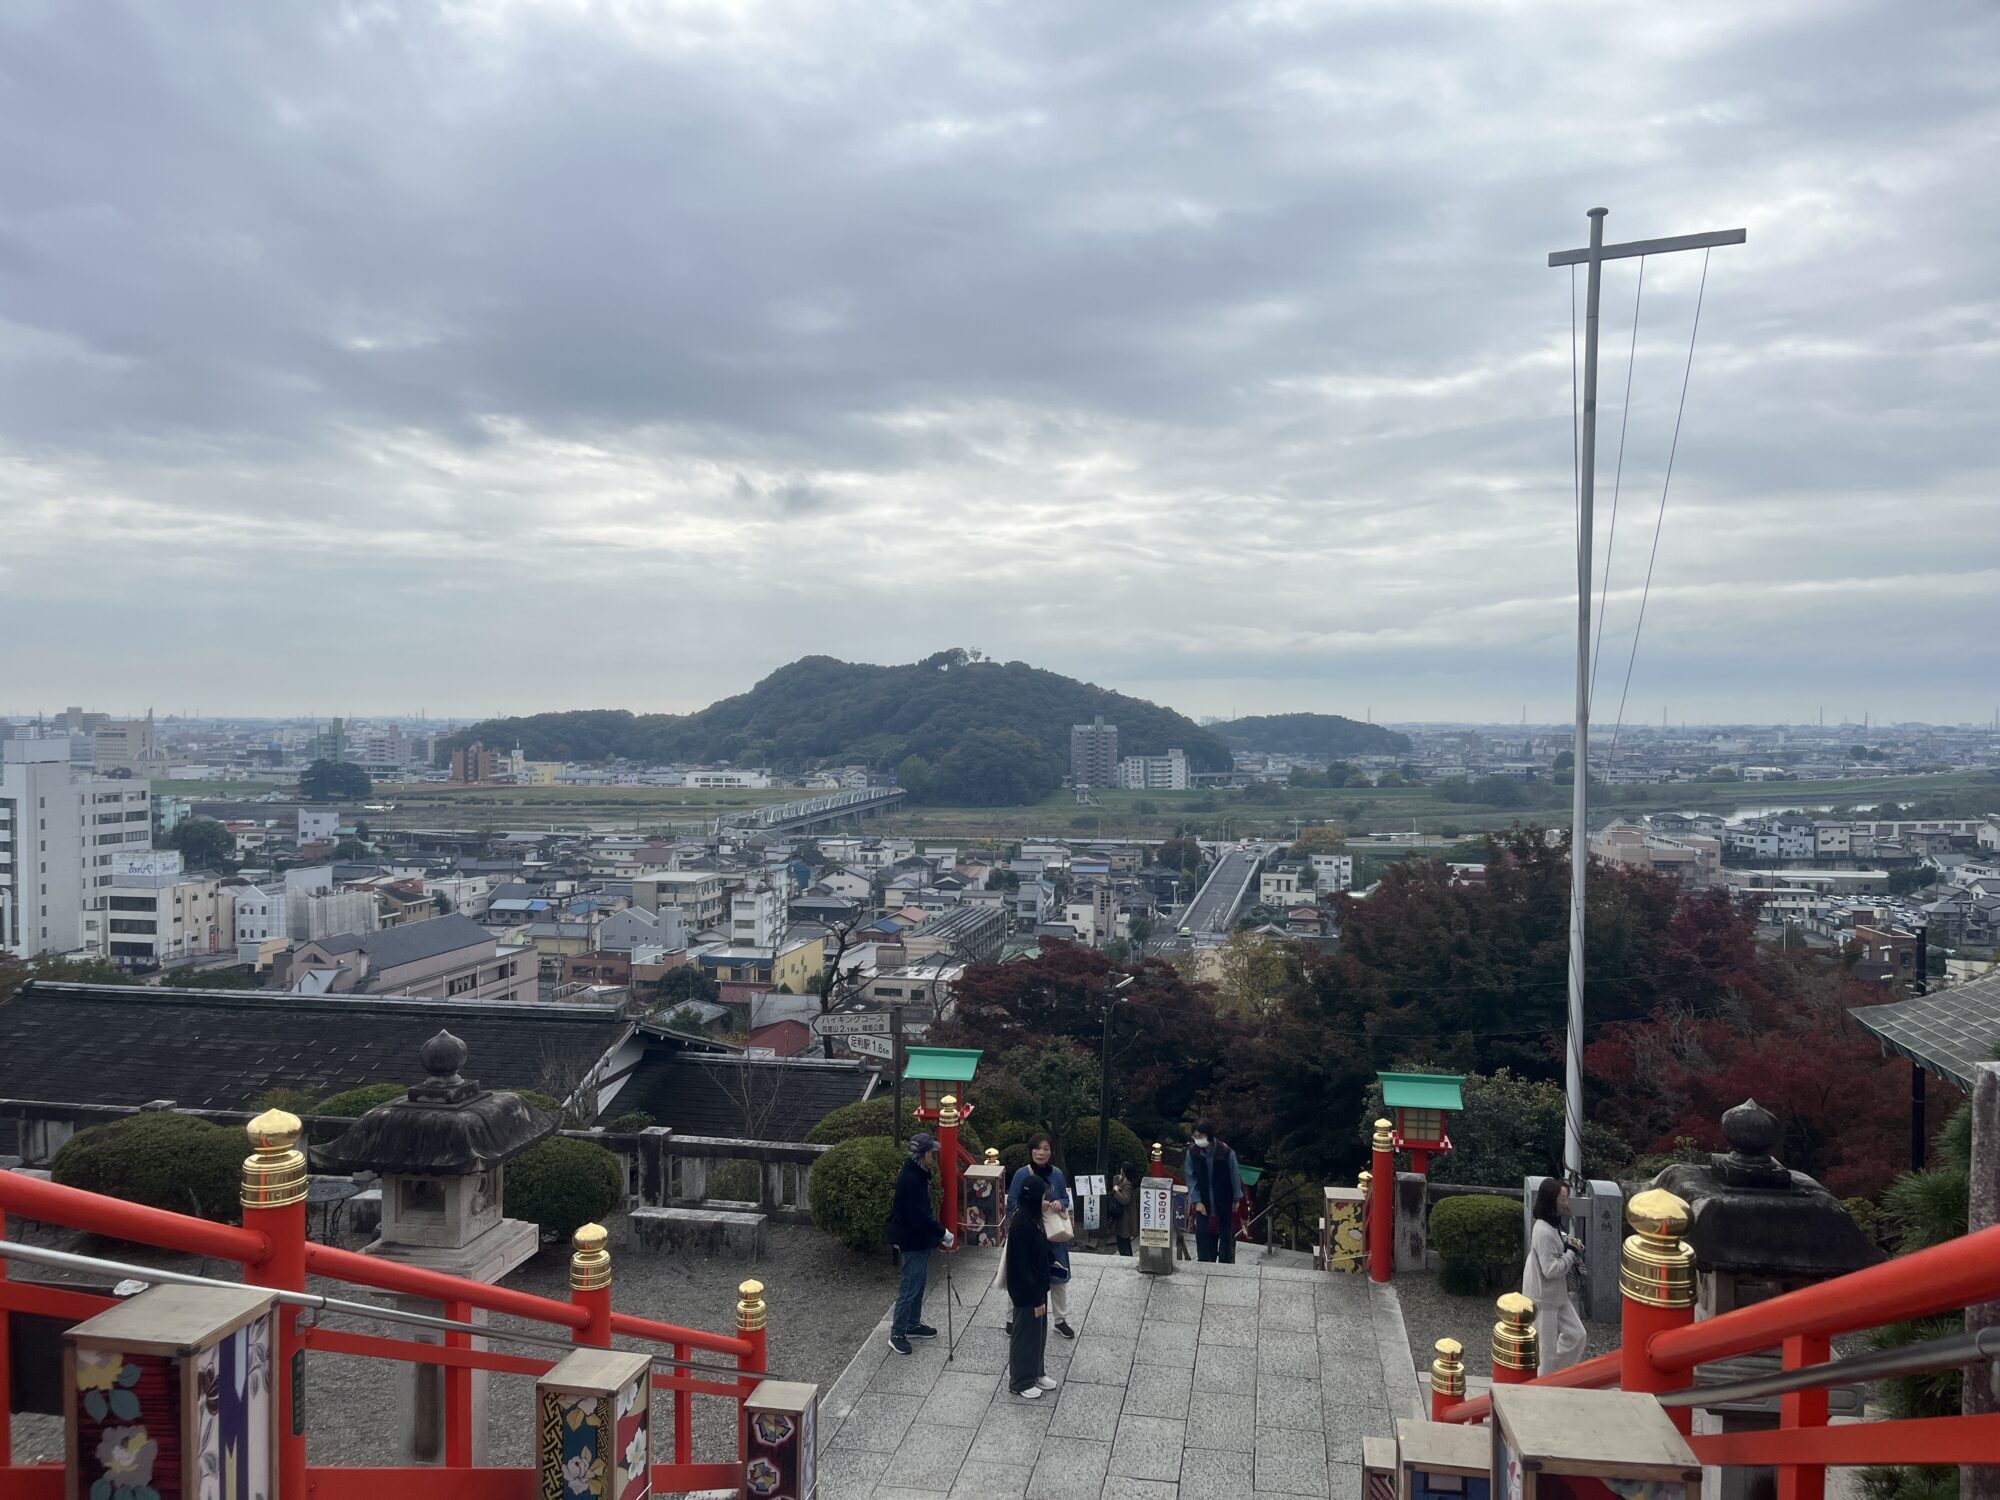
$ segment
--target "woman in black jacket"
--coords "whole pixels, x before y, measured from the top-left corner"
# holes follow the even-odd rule
[[[1044,1363],[1047,1333],[1048,1298],[1054,1255],[1042,1225],[1042,1207],[1046,1189],[1042,1180],[1032,1174],[1021,1184],[1004,1251],[1004,1275],[1012,1311],[1010,1330],[1010,1391],[1026,1400],[1036,1400],[1058,1383],[1045,1374]]]

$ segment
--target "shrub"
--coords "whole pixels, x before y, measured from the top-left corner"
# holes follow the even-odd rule
[[[1067,1131],[1064,1142],[1066,1175],[1073,1180],[1081,1174],[1097,1172],[1098,1117],[1093,1115],[1077,1119]],[[1115,1175],[1121,1161],[1135,1162],[1143,1174],[1150,1153],[1130,1128],[1114,1119],[1109,1128],[1109,1159],[1106,1169],[1107,1180]]]
[[[258,1111],[276,1109],[300,1115],[313,1112],[313,1101],[317,1096],[315,1090],[299,1087],[277,1086],[265,1090],[253,1099],[251,1108]]]
[[[1453,1295],[1471,1295],[1506,1278],[1523,1256],[1522,1206],[1518,1201],[1495,1195],[1477,1194],[1444,1199],[1431,1210],[1429,1221],[1430,1238],[1444,1262],[1440,1280],[1442,1288]]]
[[[900,1152],[919,1128],[930,1128],[935,1134],[935,1126],[921,1127],[907,1111],[916,1108],[913,1090],[905,1097],[906,1113],[899,1125],[893,1118],[893,1094],[889,1093],[838,1108],[828,1113],[807,1132],[806,1143],[831,1145],[860,1136],[882,1137],[894,1141]],[[984,1150],[984,1142],[977,1128],[966,1122],[959,1129],[960,1142],[977,1156]]]
[[[858,1135],[838,1142],[813,1165],[809,1183],[810,1206],[814,1225],[855,1251],[876,1252],[885,1246],[885,1226],[893,1196],[894,1183],[907,1152],[884,1135]]]
[[[51,1164],[52,1179],[59,1184],[183,1214],[197,1213],[210,1219],[232,1219],[238,1216],[242,1164],[250,1152],[249,1140],[240,1128],[226,1128],[184,1115],[158,1112],[139,1114],[77,1133],[58,1150]]]
[[[761,1198],[762,1172],[761,1163],[744,1158],[710,1161],[705,1180],[705,1199],[756,1203]]]
[[[565,1239],[584,1223],[601,1222],[620,1205],[624,1194],[624,1171],[619,1157],[610,1150],[587,1141],[551,1135],[506,1164],[503,1194],[505,1215],[535,1223],[545,1232]]]
[[[407,1091],[404,1085],[393,1083],[376,1083],[355,1087],[328,1096],[318,1101],[310,1112],[322,1115],[350,1118],[357,1118],[379,1105],[400,1097]]]
[[[607,1130],[618,1133],[635,1133],[654,1126],[658,1123],[651,1113],[641,1110],[630,1110],[613,1117],[605,1123]]]

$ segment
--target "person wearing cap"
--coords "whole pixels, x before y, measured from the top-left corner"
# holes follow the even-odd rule
[[[919,1132],[909,1141],[909,1154],[899,1171],[886,1228],[889,1243],[901,1254],[902,1277],[893,1311],[889,1347],[901,1356],[912,1353],[911,1339],[935,1339],[938,1330],[922,1321],[922,1305],[927,1283],[930,1252],[941,1245],[948,1251],[955,1246],[955,1235],[938,1221],[931,1208],[932,1173],[940,1143],[928,1132]]]

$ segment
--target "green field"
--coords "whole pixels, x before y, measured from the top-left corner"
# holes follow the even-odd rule
[[[1002,808],[905,807],[867,823],[870,830],[942,839],[1015,841],[1029,836],[1164,838],[1188,826],[1209,837],[1291,836],[1295,825],[1333,821],[1355,834],[1416,830],[1450,836],[1474,834],[1529,820],[1559,825],[1568,823],[1567,790],[1540,788],[1543,804],[1508,810],[1441,800],[1424,788],[1285,790],[1280,802],[1254,802],[1241,792],[1099,792],[1099,806],[1080,806],[1068,791],[1031,806]],[[651,787],[545,787],[451,788],[429,783],[403,787],[379,784],[372,800],[394,804],[394,812],[367,815],[377,828],[439,826],[482,828],[549,826],[689,834],[707,829],[721,812],[805,797],[801,791],[704,791]],[[1962,817],[2000,808],[2000,777],[1975,772],[1844,781],[1714,784],[1594,789],[1593,811],[1702,810],[1724,812],[1767,806],[1841,806],[1948,799]],[[244,795],[244,787],[214,788],[214,795]]]

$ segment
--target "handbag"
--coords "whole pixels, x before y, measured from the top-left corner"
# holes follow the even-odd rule
[[[1045,1201],[1042,1210],[1044,1233],[1051,1244],[1061,1244],[1071,1242],[1074,1237],[1073,1223],[1068,1211],[1056,1204]]]

